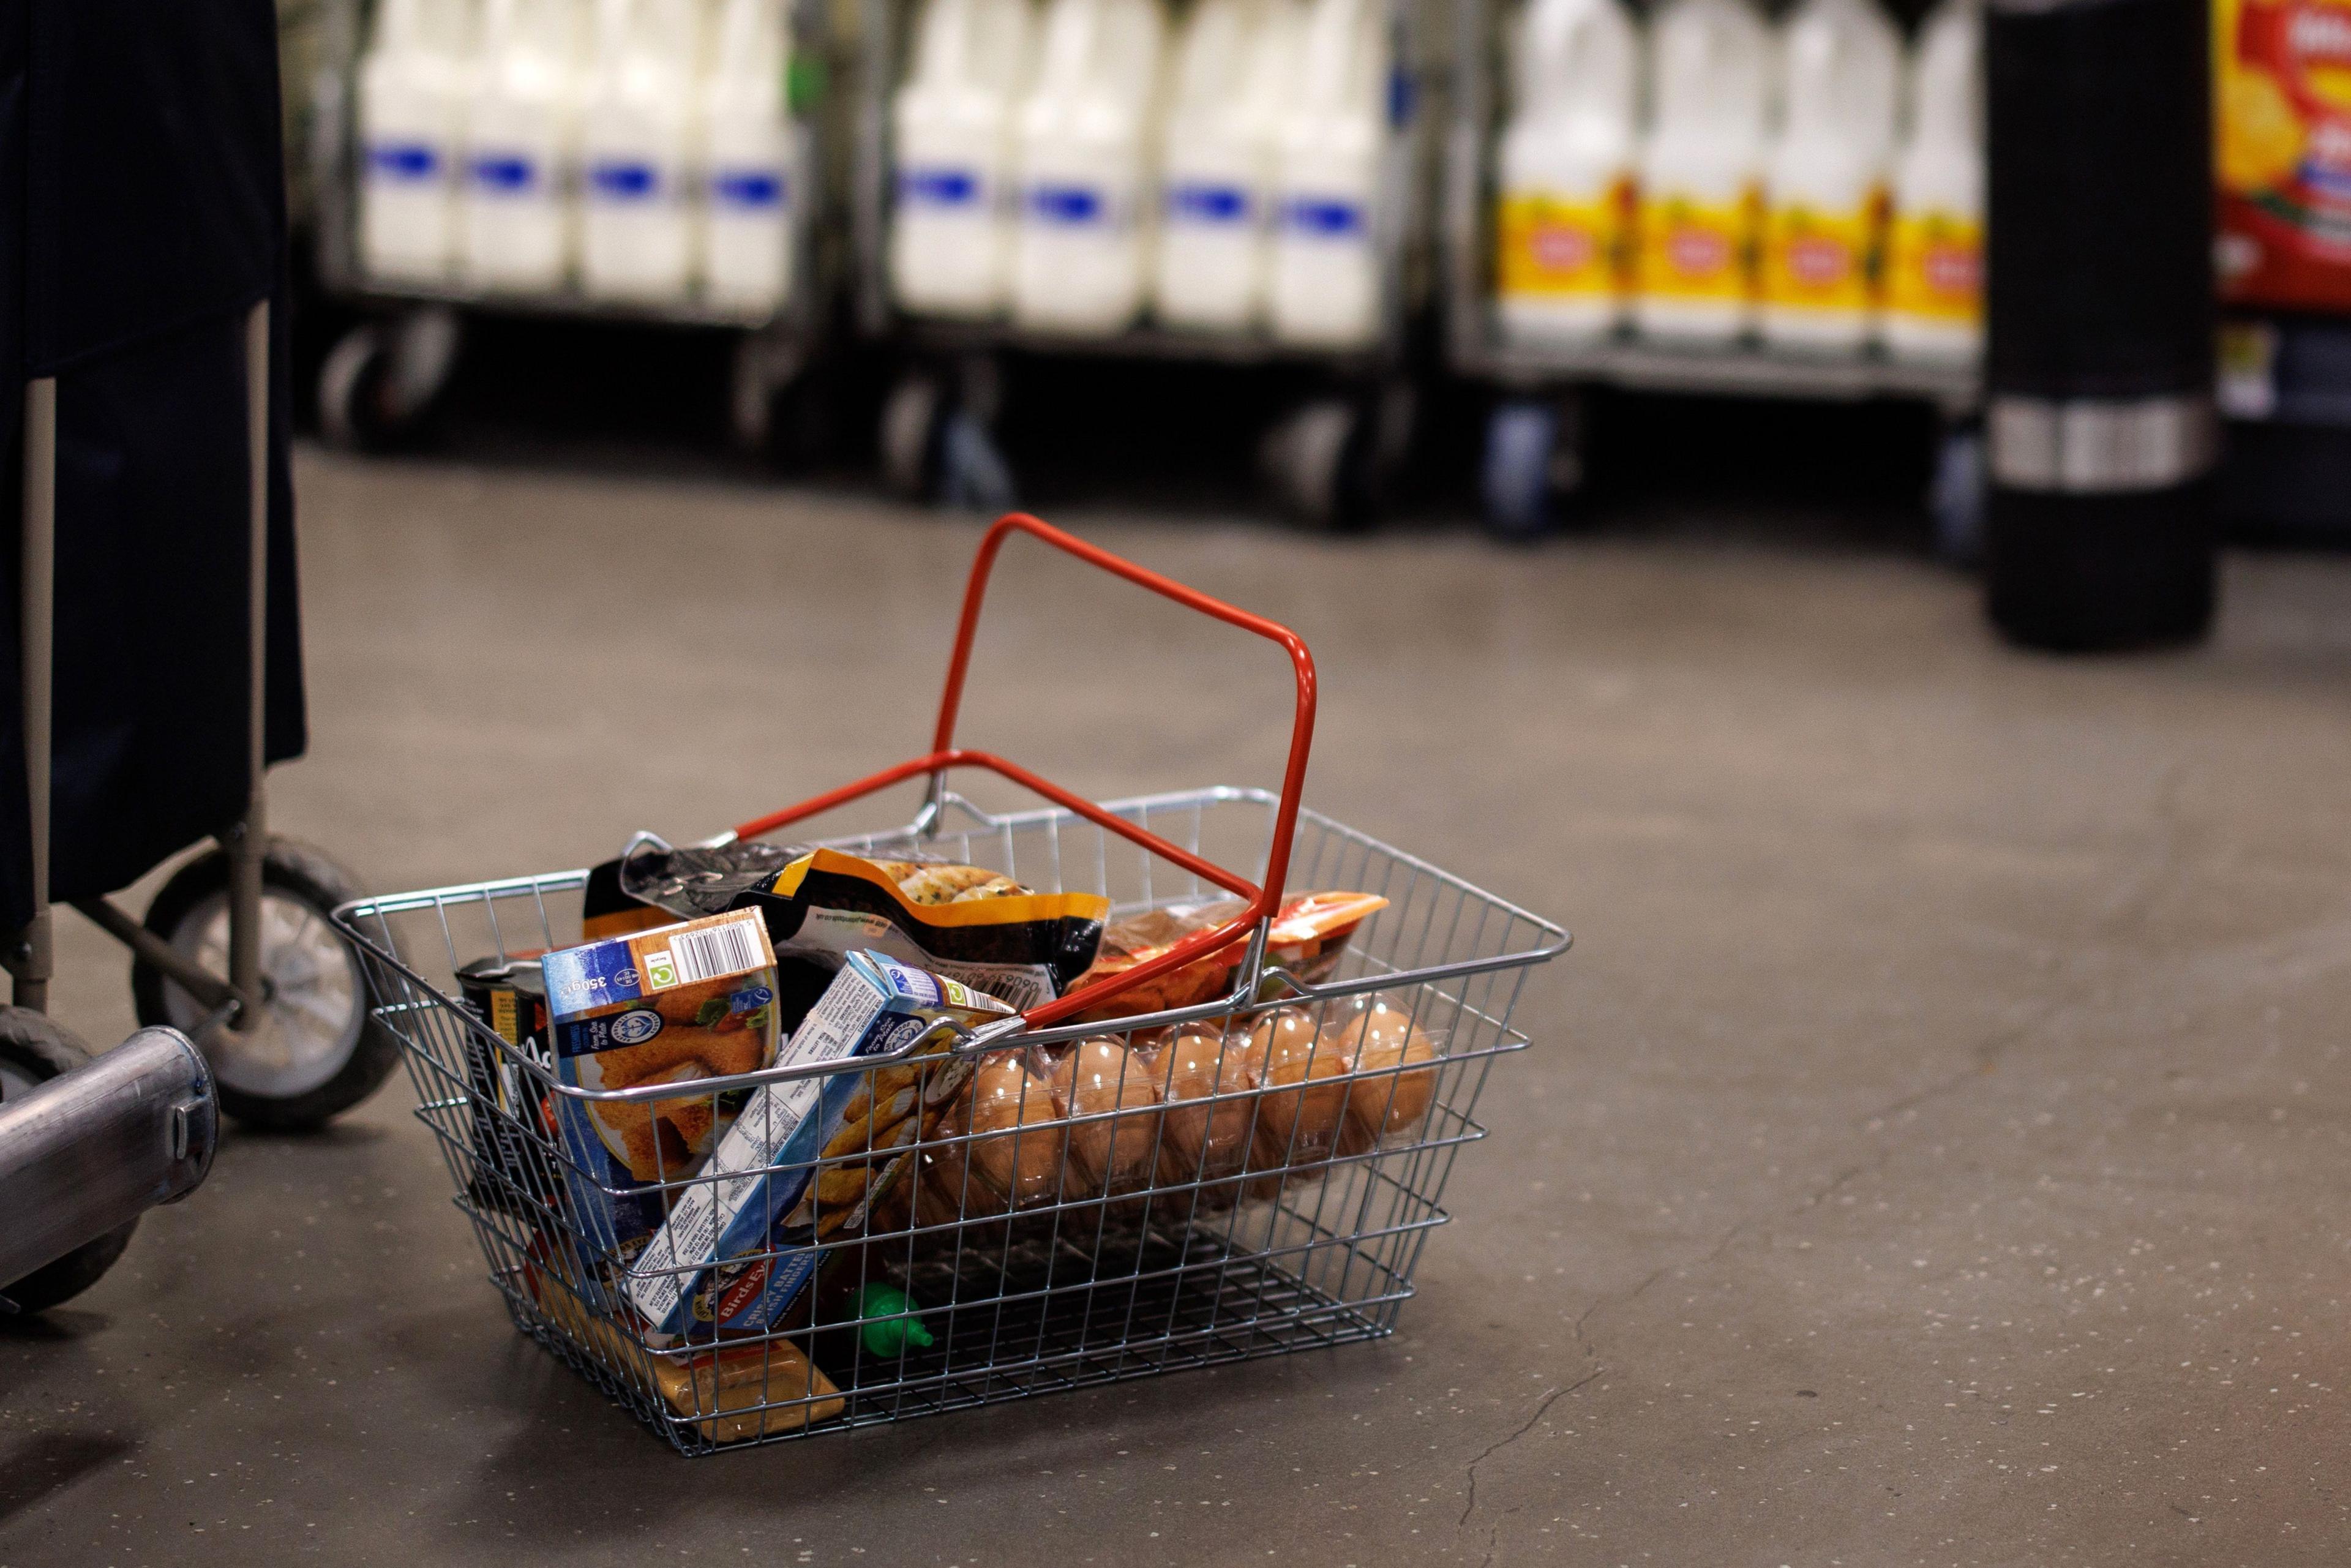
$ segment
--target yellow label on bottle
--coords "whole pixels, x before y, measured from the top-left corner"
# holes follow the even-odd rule
[[[1858,311],[1867,308],[1871,296],[1871,276],[1878,205],[1875,203],[1859,210],[1828,211],[1796,203],[1775,206],[1766,219],[1761,264],[1762,296],[1767,305],[1827,311]]]
[[[1753,196],[1730,204],[1703,203],[1675,194],[1643,199],[1639,208],[1636,275],[1641,292],[1662,298],[1703,301],[1737,301],[1751,295],[1753,239],[1758,204]]]
[[[1539,191],[1505,193],[1499,206],[1497,243],[1497,288],[1502,297],[1607,297],[1619,291],[1622,281],[1622,249],[1629,187],[1620,187],[1593,200],[1566,200]]]
[[[1971,324],[1980,320],[1983,235],[1980,223],[1967,217],[1933,210],[1897,214],[1893,221],[1887,256],[1886,298],[1888,310],[1905,315],[1957,324]]]

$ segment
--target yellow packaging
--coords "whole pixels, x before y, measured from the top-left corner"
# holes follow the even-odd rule
[[[1500,202],[1497,242],[1497,289],[1503,297],[1609,297],[1620,292],[1624,285],[1624,248],[1632,193],[1629,183],[1621,183],[1596,199],[1571,201],[1538,191],[1506,193]]]
[[[1885,300],[1890,313],[1957,325],[1980,321],[1983,237],[1981,225],[1971,218],[1933,210],[1897,214],[1892,221],[1886,255]]]
[[[1706,203],[1676,194],[1642,199],[1637,224],[1637,286],[1643,294],[1662,298],[1698,301],[1737,301],[1752,293],[1752,256],[1759,203],[1751,190],[1743,199],[1729,204]]]
[[[1875,202],[1859,210],[1834,213],[1796,203],[1775,206],[1766,219],[1761,271],[1762,297],[1767,305],[1824,311],[1859,312],[1871,304],[1871,266],[1880,206]]]

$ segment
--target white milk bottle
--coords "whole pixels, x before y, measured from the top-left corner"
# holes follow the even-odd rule
[[[961,317],[990,316],[1005,304],[1010,249],[1014,109],[1029,76],[1035,26],[1029,0],[925,0],[916,28],[911,69],[893,105],[894,197],[888,266],[893,295],[900,305],[916,312]]]
[[[793,203],[810,194],[792,188],[799,147],[798,128],[790,119],[785,84],[790,56],[782,0],[722,0],[702,93],[705,120],[705,162],[701,208],[705,296],[714,304],[758,314],[771,313],[788,298],[793,282],[789,217]]]
[[[1293,79],[1300,15],[1297,0],[1200,0],[1180,35],[1163,145],[1158,239],[1153,270],[1154,307],[1160,320],[1181,327],[1231,330],[1254,328],[1263,320],[1278,131]]]
[[[1155,225],[1147,195],[1155,190],[1156,138],[1165,21],[1159,0],[1049,0],[1035,78],[1020,109],[1017,131],[1020,199],[1012,277],[1012,313],[1020,323],[1054,330],[1109,334],[1129,326],[1142,307],[1147,240]]]
[[[1751,327],[1754,310],[1754,260],[1762,148],[1769,121],[1771,37],[1747,0],[1672,0],[1652,28],[1650,93],[1653,119],[1642,160],[1636,227],[1635,323],[1643,335],[1695,346],[1729,344]]]
[[[1604,335],[1622,322],[1635,146],[1639,59],[1638,33],[1618,0],[1530,0],[1518,39],[1515,103],[1498,151],[1499,208],[1496,238],[1497,314],[1504,335],[1526,342],[1573,342]]]
[[[1390,84],[1384,8],[1375,0],[1308,0],[1295,81],[1280,137],[1270,314],[1275,338],[1328,349],[1355,347],[1370,341],[1379,329],[1382,300],[1380,177],[1386,147],[1386,102]]]
[[[1983,183],[1981,16],[1974,0],[1945,0],[1922,28],[1912,78],[1910,132],[1896,165],[1880,332],[1889,352],[1904,360],[1961,364],[1972,361],[1980,352],[1982,334]]]
[[[585,31],[577,0],[485,0],[472,104],[466,120],[467,152],[461,204],[463,270],[471,282],[490,288],[546,289],[561,286],[570,267],[573,240],[569,191],[576,153],[579,78]]]
[[[699,106],[695,90],[702,63],[705,14],[699,0],[596,0],[593,53],[581,114],[581,284],[590,296],[650,302],[682,298],[687,292],[695,267],[690,200],[699,152]]]
[[[1813,351],[1857,354],[1869,341],[1876,311],[1873,274],[1882,237],[1886,183],[1894,150],[1901,70],[1901,40],[1874,0],[1803,0],[1783,25],[1780,47],[1782,125],[1767,162],[1761,273],[1762,338],[1771,345]]]
[[[470,71],[472,9],[469,0],[384,0],[357,77],[357,110],[364,173],[360,197],[359,248],[363,268],[375,277],[416,282],[444,282],[456,256],[457,176]]]

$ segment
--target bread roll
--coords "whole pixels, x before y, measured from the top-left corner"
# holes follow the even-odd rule
[[[1157,1090],[1164,1106],[1158,1176],[1162,1184],[1175,1186],[1234,1175],[1246,1164],[1254,1103],[1246,1096],[1195,1104],[1218,1093],[1232,1094],[1256,1087],[1248,1071],[1249,1052],[1245,1038],[1228,1054],[1224,1031],[1215,1025],[1194,1024],[1179,1028],[1171,1039],[1145,1058],[1149,1080]]]
[[[969,1130],[976,1135],[967,1153],[975,1184],[986,1183],[1015,1207],[1052,1200],[1059,1193],[1067,1149],[1067,1128],[1059,1116],[1049,1081],[1031,1072],[1021,1052],[1008,1052],[984,1060],[973,1078],[967,1104]]]
[[[1327,1044],[1358,1076],[1348,1087],[1345,1126],[1340,1142],[1343,1154],[1361,1153],[1386,1137],[1416,1128],[1429,1110],[1436,1089],[1439,1054],[1426,1032],[1412,1021],[1411,1009],[1391,998],[1374,995],[1332,1009],[1322,1030]]]
[[[1148,1061],[1136,1058],[1116,1039],[1100,1038],[1079,1040],[1057,1062],[1052,1080],[1057,1105],[1065,1118],[1117,1113],[1106,1120],[1071,1124],[1068,1134],[1075,1189],[1067,1195],[1092,1197],[1105,1190],[1121,1190],[1144,1181],[1158,1145],[1160,1113]]]
[[[1263,1060],[1260,1079],[1263,1090],[1253,1144],[1251,1168],[1266,1171],[1326,1160],[1336,1142],[1349,1101],[1348,1086],[1343,1081],[1348,1063],[1335,1043],[1321,1039],[1311,1014],[1286,1007],[1260,1017],[1250,1035]]]

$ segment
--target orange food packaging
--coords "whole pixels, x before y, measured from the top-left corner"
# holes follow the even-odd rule
[[[1266,961],[1311,982],[1327,977],[1358,926],[1389,903],[1384,896],[1358,893],[1325,892],[1290,894],[1279,906],[1268,939]],[[1187,937],[1217,928],[1243,914],[1248,904],[1237,898],[1144,912],[1112,923],[1102,930],[1099,952],[1092,966],[1069,985],[1066,995],[1099,987],[1164,954]],[[1098,1021],[1196,1005],[1230,992],[1235,970],[1247,954],[1247,934],[1226,946],[1076,1014],[1080,1021]]]

